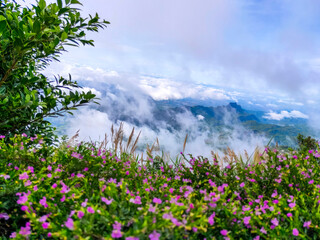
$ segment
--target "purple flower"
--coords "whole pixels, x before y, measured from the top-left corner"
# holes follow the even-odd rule
[[[43,228],[46,229],[49,227],[50,223],[46,222],[43,222],[42,225]]]
[[[131,197],[130,202],[131,202],[135,204],[139,204],[138,205],[142,204],[140,196],[136,196],[135,199],[132,199]]]
[[[14,233],[11,233],[10,238],[16,238],[16,232],[12,232]]]
[[[161,234],[156,232],[155,229],[149,236],[150,240],[159,240],[159,238]]]
[[[151,212],[153,212],[154,213],[156,209],[156,207],[155,207],[151,204],[150,203],[148,211]]]
[[[240,185],[240,187],[244,187],[245,185],[245,183],[243,181]]]
[[[47,208],[48,206],[48,204],[46,202],[46,197],[43,197],[39,202],[43,207]]]
[[[228,231],[224,229],[220,231],[220,234],[224,236],[227,236],[228,232]]]
[[[0,177],[2,177],[6,180],[10,178],[10,176],[8,175],[2,175],[1,173]]]
[[[66,222],[65,221],[65,225],[68,229],[73,230],[74,228],[74,223],[72,219],[73,218],[68,218]]]
[[[20,232],[19,230],[19,234],[24,235],[22,236],[27,236],[31,234],[31,231],[30,222],[27,222],[26,225],[26,227],[21,227]]]
[[[83,207],[86,207],[88,200],[89,199],[85,199],[85,201],[81,203],[82,208]]]
[[[28,174],[26,173],[28,172],[25,172],[19,175],[19,180],[24,180],[29,178]]]
[[[121,223],[120,223],[116,221],[115,222],[113,225],[113,229],[115,230],[119,230],[120,231],[122,226]]]
[[[294,208],[296,204],[295,203],[295,202],[291,203],[289,205],[290,208]]]
[[[307,183],[309,184],[313,184],[314,182],[314,180],[311,180]]]
[[[243,220],[244,224],[247,225],[248,225],[251,219],[251,218],[249,215],[248,217],[244,217]]]
[[[311,224],[311,221],[307,221],[305,222],[304,223],[303,227],[306,227],[308,230]]]
[[[92,207],[88,207],[87,210],[89,213],[94,213],[95,212],[93,208]]]
[[[264,228],[263,226],[260,230],[261,233],[267,234],[267,232]]]
[[[6,220],[8,220],[10,218],[8,214],[6,213],[0,213],[0,219],[3,218]]]
[[[21,206],[21,210],[24,211],[28,211],[29,213],[28,206]]]
[[[292,230],[292,234],[295,236],[298,236],[299,235],[299,231],[295,228]]]
[[[107,198],[103,197],[101,197],[101,201],[102,201],[108,205],[110,205],[112,203],[113,199],[109,200]]]
[[[161,204],[162,202],[162,200],[158,198],[154,198],[153,201],[155,203]]]
[[[28,195],[24,194],[22,195],[24,196],[20,196],[17,202],[19,204],[25,204],[23,203],[27,202],[28,198]]]
[[[128,236],[130,237],[126,237],[125,240],[139,240],[139,238],[137,237]]]
[[[114,238],[121,238],[122,236],[122,234],[120,230],[116,229],[112,231],[111,237]]]
[[[292,217],[292,213],[288,213],[287,215],[288,217]]]
[[[271,222],[274,226],[278,226],[279,224],[278,220],[275,218],[271,220]]]
[[[0,139],[2,139],[6,137],[4,135],[0,135]]]
[[[80,219],[84,216],[84,212],[82,211],[78,211],[77,215],[79,219],[80,217]]]
[[[39,222],[45,222],[47,218],[47,215],[45,215],[39,218]]]
[[[212,225],[214,224],[215,211],[213,214],[209,216],[208,221],[209,224]]]

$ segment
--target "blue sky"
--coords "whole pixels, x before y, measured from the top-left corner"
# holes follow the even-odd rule
[[[133,86],[156,99],[191,97],[197,98],[196,89],[200,89],[199,97],[205,97],[215,100],[224,96],[228,100],[245,100],[255,105],[264,107],[266,111],[298,110],[314,118],[316,123],[319,118],[315,115],[320,98],[320,1],[316,0],[191,0],[116,0],[83,0],[83,14],[98,12],[100,16],[111,22],[110,26],[105,30],[89,35],[96,43],[96,48],[84,47],[73,49],[63,55],[61,64],[54,64],[49,71],[61,73],[74,72],[74,78],[87,78],[88,87],[97,88],[94,82],[109,81],[122,83],[122,87]],[[104,79],[93,72],[99,72],[109,76],[113,74],[118,75],[114,79],[108,77]],[[81,76],[77,76],[77,72],[82,72]],[[97,78],[92,82],[93,74]]]

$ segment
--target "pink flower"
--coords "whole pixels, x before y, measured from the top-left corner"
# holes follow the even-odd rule
[[[11,233],[10,238],[16,238],[16,232],[12,232],[14,233]]]
[[[116,229],[112,231],[111,237],[114,238],[121,238],[122,236],[122,234],[120,230]]]
[[[101,201],[102,201],[108,205],[110,205],[112,203],[113,199],[109,200],[107,198],[103,197],[101,197]]]
[[[6,220],[8,220],[10,218],[8,214],[6,213],[0,213],[0,220],[2,218]]]
[[[94,213],[95,212],[93,208],[92,207],[88,207],[87,210],[89,213]]]
[[[271,222],[274,226],[278,226],[279,223],[277,219],[275,218],[271,220]]]
[[[303,227],[306,227],[308,230],[311,224],[311,221],[307,221],[305,222],[304,223]]]
[[[244,224],[247,225],[248,225],[251,219],[251,218],[249,215],[248,217],[244,217],[243,220]]]
[[[264,228],[263,226],[260,230],[261,233],[267,234],[267,232]]]
[[[220,234],[224,236],[227,236],[228,232],[228,231],[224,229],[220,231]]]
[[[139,240],[139,238],[137,237],[128,236],[130,237],[126,237],[125,240]]]
[[[244,187],[245,185],[245,183],[243,181],[240,185],[240,187]]]
[[[70,190],[64,183],[62,189],[60,192],[62,193],[66,193],[70,191]]]
[[[47,218],[47,215],[45,215],[39,218],[39,222],[45,222]]]
[[[77,214],[78,218],[82,219],[81,218],[84,216],[84,212],[80,211],[79,210]]]
[[[28,195],[24,194],[22,195],[24,196],[20,196],[17,202],[19,204],[25,204],[23,203],[27,202],[28,198]]]
[[[211,225],[215,224],[214,223],[215,211],[214,213],[210,215],[208,219],[208,223]]]
[[[140,196],[136,196],[135,199],[130,199],[130,203],[131,202],[135,204],[139,204],[138,205],[142,204]]]
[[[34,191],[37,191],[38,189],[38,188],[36,184],[33,188]]]
[[[153,212],[154,213],[156,209],[156,207],[155,207],[151,204],[150,203],[148,211],[151,212]]]
[[[42,225],[43,228],[46,229],[49,227],[50,223],[46,222],[43,222]]]
[[[28,206],[21,206],[21,210],[24,211],[28,211],[29,213]]]
[[[28,174],[26,173],[28,172],[25,172],[19,175],[19,180],[24,180],[29,178]]]
[[[47,208],[48,206],[48,204],[46,202],[46,197],[43,197],[39,202],[43,207]]]
[[[159,240],[159,238],[161,234],[156,232],[155,229],[149,236],[150,240]]]
[[[314,182],[314,180],[311,180],[307,183],[309,184],[313,184]]]
[[[19,230],[19,234],[26,236],[30,235],[31,233],[31,231],[30,222],[27,222],[26,225],[26,227],[21,227],[20,232]]]
[[[64,194],[63,197],[59,200],[62,202],[64,202],[66,198]]]
[[[295,203],[295,202],[291,203],[289,205],[290,208],[294,208],[296,204]]]
[[[292,213],[288,213],[287,215],[288,217],[292,217]]]
[[[162,200],[158,198],[154,198],[153,201],[155,203],[161,204],[162,202]]]
[[[82,207],[86,207],[88,199],[85,199],[85,201],[81,203],[81,205]]]
[[[298,236],[299,235],[299,231],[295,228],[292,230],[292,234],[295,236]]]
[[[68,218],[66,222],[65,221],[65,225],[68,229],[73,230],[74,228],[74,223],[72,219],[73,218]]]
[[[56,188],[57,186],[57,184],[55,182],[52,186],[52,188]]]

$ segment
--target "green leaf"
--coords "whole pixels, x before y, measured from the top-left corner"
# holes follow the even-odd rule
[[[82,5],[78,0],[71,0],[71,4],[77,4]]]
[[[62,0],[57,0],[58,7],[61,9],[63,5],[62,4]]]
[[[30,100],[30,95],[28,93],[25,98],[26,103],[28,103]]]
[[[68,5],[70,2],[70,0],[65,0],[66,5]]]
[[[3,21],[7,19],[2,15],[0,15],[0,21]]]
[[[5,31],[7,28],[7,22],[5,21],[0,21],[0,33],[6,32]]]
[[[45,0],[40,0],[39,2],[39,6],[42,11],[46,6],[46,4]]]
[[[63,41],[67,39],[68,38],[68,34],[65,32],[63,32],[61,36],[61,40]]]
[[[37,20],[35,20],[33,24],[33,32],[35,33],[39,33],[41,30],[41,26],[39,21]]]

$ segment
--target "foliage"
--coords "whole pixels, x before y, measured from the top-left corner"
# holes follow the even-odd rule
[[[302,151],[306,151],[308,149],[316,149],[317,145],[317,140],[313,138],[310,136],[306,137],[300,134],[297,136],[298,146],[299,144],[299,149]]]
[[[41,71],[45,69],[51,61],[57,61],[66,46],[93,45],[93,40],[86,39],[86,32],[91,31],[97,32],[99,28],[105,27],[109,22],[100,19],[98,15],[83,18],[76,6],[82,4],[77,0],[65,0],[64,5],[62,0],[47,5],[46,0],[40,0],[30,7],[21,7],[16,1],[2,0],[0,4],[0,126],[0,133],[12,137],[15,133],[42,134],[48,141],[54,138],[48,117],[55,117],[74,110],[83,105],[95,100],[95,95],[91,92],[81,92],[78,83],[72,80],[70,75],[68,79],[56,76],[54,81],[50,81]]]
[[[319,239],[320,209],[320,153],[319,148],[298,153],[281,153],[276,150],[266,148],[256,164],[245,164],[239,160],[223,166],[216,159],[211,160],[201,157],[195,158],[182,155],[183,161],[175,166],[168,164],[158,157],[144,161],[126,153],[116,156],[113,151],[102,149],[90,143],[82,143],[72,146],[64,144],[59,147],[48,146],[40,137],[29,137],[24,134],[11,138],[12,144],[6,143],[5,136],[0,136],[0,233],[4,240],[10,236],[15,239],[112,239],[257,239]]]

